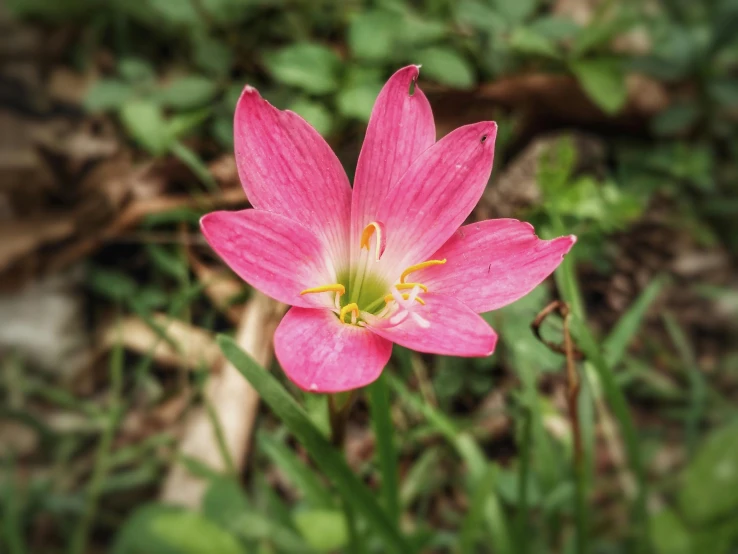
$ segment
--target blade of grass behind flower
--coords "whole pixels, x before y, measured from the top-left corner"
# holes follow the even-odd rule
[[[483,475],[475,485],[475,490],[472,496],[468,511],[462,523],[460,538],[460,550],[462,554],[474,554],[476,551],[476,544],[479,533],[479,528],[483,518],[485,506],[488,498],[490,494],[494,494],[494,489],[497,478],[497,467],[489,463]]]
[[[371,491],[359,480],[346,463],[342,455],[334,449],[310,420],[305,412],[281,384],[269,373],[238,347],[230,337],[220,335],[217,340],[225,355],[258,392],[264,401],[296,437],[307,450],[320,468],[334,484],[342,498],[354,508],[357,514],[361,514],[384,542],[388,550],[404,554],[412,552],[412,548],[380,507]]]

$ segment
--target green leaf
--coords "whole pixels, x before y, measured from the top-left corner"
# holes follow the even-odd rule
[[[396,42],[395,38],[402,29],[402,19],[395,14],[382,10],[370,10],[357,13],[350,23],[348,30],[348,43],[354,58],[371,61],[381,61],[391,57],[394,52]]]
[[[655,134],[662,136],[668,136],[677,134],[688,131],[697,121],[701,114],[700,106],[695,102],[680,102],[670,106],[656,115],[651,122],[651,128]]]
[[[232,52],[228,45],[221,41],[207,36],[202,36],[195,40],[193,48],[193,60],[197,67],[207,74],[220,77],[226,77],[231,69],[234,61]]]
[[[344,547],[348,542],[349,537],[347,523],[344,515],[341,511],[327,510],[303,510],[296,513],[294,517],[295,526],[305,539],[309,546],[320,552],[332,552]]]
[[[691,536],[681,521],[673,511],[666,509],[653,516],[650,523],[650,531],[651,539],[657,554],[690,554],[694,552],[691,542]]]
[[[587,53],[607,44],[617,36],[624,33],[630,28],[641,21],[638,17],[634,17],[627,14],[604,21],[600,20],[594,21],[587,25],[581,27],[579,33],[573,43],[571,49],[572,57],[579,58],[583,56]]]
[[[664,276],[653,279],[628,309],[620,318],[615,326],[603,343],[603,354],[607,363],[610,368],[615,368],[622,359],[628,347],[640,329],[644,318],[649,308],[657,298],[667,281],[667,280]]]
[[[397,528],[391,523],[378,504],[374,496],[350,469],[342,455],[336,451],[313,424],[304,411],[275,378],[239,348],[231,338],[220,335],[218,342],[226,357],[243,375],[257,391],[265,402],[304,446],[321,470],[332,480],[342,497],[361,515],[383,541],[388,549],[400,553],[410,552],[409,546]]]
[[[128,57],[120,60],[118,64],[118,71],[125,80],[132,82],[137,82],[151,80],[155,77],[156,73],[154,68],[148,61],[138,58]]]
[[[219,554],[244,554],[245,551],[234,537],[222,528],[199,514],[174,507],[154,504],[138,509],[132,517],[127,520],[115,539],[112,550],[112,554],[145,554],[154,552],[158,554],[207,554],[215,552]]]
[[[129,84],[117,79],[102,79],[95,82],[87,92],[84,101],[84,106],[88,111],[95,112],[118,109],[125,103],[133,97],[135,93],[134,88]]]
[[[688,520],[696,524],[704,525],[723,517],[728,517],[738,511],[738,424],[733,423],[711,433],[702,444],[695,457],[686,469],[683,477],[684,481],[679,497],[682,512]]]
[[[300,115],[323,136],[328,136],[333,128],[333,116],[321,102],[317,102],[305,99],[299,99],[290,105],[289,109]]]
[[[492,0],[492,2],[498,12],[511,24],[519,24],[533,14],[538,4],[538,0]]]
[[[266,54],[264,58],[266,67],[275,79],[281,83],[299,88],[311,94],[326,94],[334,91],[338,88],[340,67],[340,60],[337,54],[329,48],[322,45],[304,42],[291,44],[277,51]]]
[[[510,47],[524,54],[536,55],[554,58],[558,58],[559,54],[554,43],[543,35],[529,28],[523,27],[518,27],[513,32],[510,38]]]
[[[218,90],[217,84],[213,79],[199,75],[190,75],[175,79],[160,89],[154,94],[153,98],[165,106],[180,110],[185,110],[200,107],[208,103],[214,97]]]
[[[339,113],[345,117],[350,118],[354,118],[364,122],[368,122],[375,102],[378,95],[381,90],[381,84],[375,83],[365,83],[344,88],[339,92],[336,100]]]
[[[460,537],[460,549],[462,553],[474,554],[476,551],[476,544],[484,514],[484,508],[489,496],[494,494],[494,488],[497,477],[497,467],[490,464],[476,485],[469,509],[466,516],[463,520]]]
[[[500,33],[506,30],[509,26],[506,20],[495,10],[481,0],[462,0],[456,3],[454,12],[456,19],[460,24],[469,26],[480,31],[484,31],[490,33]]]
[[[153,155],[161,155],[166,152],[173,138],[169,135],[167,124],[159,107],[153,102],[142,100],[135,100],[124,104],[119,113],[121,121],[132,138]]]
[[[456,51],[448,48],[440,47],[430,47],[420,51],[415,55],[423,66],[423,72],[429,78],[443,84],[458,88],[464,89],[472,87],[476,81],[473,68],[467,60],[459,55]]]
[[[180,26],[195,27],[204,23],[194,4],[191,0],[148,0],[148,4],[157,15],[164,19],[165,22],[171,25]]]
[[[616,60],[604,59],[594,59],[592,60],[583,60],[572,62],[570,66],[572,71],[589,97],[607,114],[615,114],[623,107],[627,99],[627,92],[624,74],[620,65]]]

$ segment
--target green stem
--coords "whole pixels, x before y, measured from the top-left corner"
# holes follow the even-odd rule
[[[381,485],[382,496],[388,516],[393,523],[398,524],[400,519],[400,507],[397,451],[395,445],[389,391],[385,378],[381,376],[368,388],[371,412],[380,470],[382,478]]]

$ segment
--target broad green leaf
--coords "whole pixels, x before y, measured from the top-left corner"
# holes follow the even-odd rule
[[[339,112],[345,117],[350,118],[354,118],[364,122],[368,122],[376,99],[381,89],[381,84],[377,83],[365,83],[344,88],[339,92],[336,100]]]
[[[134,96],[135,92],[133,87],[129,84],[121,80],[115,79],[102,79],[95,82],[88,90],[84,100],[84,107],[89,111],[94,112],[111,110],[119,108]]]
[[[663,136],[673,135],[688,131],[698,120],[701,114],[701,107],[695,102],[686,102],[684,103],[675,103],[671,105],[666,109],[657,114],[651,121],[651,128],[655,134]]]
[[[649,284],[621,317],[603,343],[604,356],[609,367],[614,369],[621,360],[628,347],[639,331],[647,311],[657,298],[667,281],[664,277],[658,277]]]
[[[195,108],[202,106],[209,102],[215,95],[218,89],[217,84],[213,79],[199,75],[190,75],[175,79],[160,89],[155,93],[154,98],[163,105],[169,107],[180,110]]]
[[[153,102],[141,100],[125,102],[120,111],[120,119],[127,131],[133,139],[153,155],[161,155],[167,150],[171,143],[172,139],[168,131],[168,127],[160,108]]]
[[[554,43],[543,35],[529,28],[523,27],[517,27],[510,37],[510,47],[524,54],[543,56],[553,58],[559,58],[559,53]]]
[[[715,79],[709,83],[707,89],[710,96],[714,101],[726,107],[738,105],[738,79],[723,78],[721,79]]]
[[[678,517],[673,511],[666,509],[653,516],[650,523],[650,534],[652,542],[657,554],[692,554],[694,551],[691,542],[691,537],[684,525]]]
[[[119,532],[113,544],[112,554],[147,554],[151,553],[164,554],[207,554],[216,552],[220,554],[244,554],[245,551],[236,538],[215,523],[196,513],[173,507],[153,504],[140,508],[128,519]]]
[[[333,552],[347,545],[349,536],[347,523],[343,512],[334,510],[301,510],[295,514],[294,519],[295,525],[310,547],[320,552]]]
[[[339,86],[340,60],[337,54],[328,47],[318,44],[301,42],[294,43],[279,50],[265,54],[264,59],[267,68],[274,78],[281,83],[299,88],[311,94],[325,94],[335,91]]]
[[[538,0],[492,0],[492,3],[498,12],[511,24],[519,24],[533,14],[538,4]]]
[[[572,71],[589,97],[605,112],[609,114],[615,114],[623,107],[627,99],[627,91],[625,81],[625,76],[620,65],[616,60],[603,59],[573,61],[570,65]]]
[[[420,51],[415,55],[423,66],[423,72],[425,76],[440,83],[454,87],[464,89],[472,87],[476,81],[473,68],[467,60],[461,56],[454,50],[442,47],[431,47]]]
[[[148,5],[167,23],[171,25],[192,27],[203,26],[205,23],[196,8],[196,5],[190,0],[148,0]]]
[[[567,17],[561,16],[544,15],[530,22],[526,28],[541,35],[551,41],[560,41],[569,39],[576,34],[580,27],[576,22]]]
[[[637,17],[631,16],[627,13],[611,19],[603,21],[594,21],[587,25],[581,27],[579,32],[571,48],[572,56],[578,58],[583,56],[587,53],[604,46],[618,35],[624,33],[630,28],[641,20]]]
[[[156,75],[154,67],[147,61],[139,58],[131,57],[127,57],[120,60],[117,67],[119,73],[126,81],[135,82],[144,81],[153,79]]]
[[[490,33],[500,33],[508,29],[509,25],[505,19],[499,13],[486,3],[481,0],[462,0],[457,2],[454,11],[456,19],[460,24],[469,26],[480,31],[484,31]]]
[[[303,445],[319,467],[334,484],[345,501],[352,505],[356,512],[361,515],[385,544],[386,549],[403,554],[410,551],[409,545],[399,531],[389,520],[377,502],[374,496],[350,469],[342,455],[336,451],[313,424],[304,411],[274,376],[260,366],[249,356],[241,350],[231,338],[219,335],[218,342],[225,355],[258,392],[264,401]]]
[[[734,515],[738,509],[738,424],[734,423],[714,431],[704,440],[695,457],[686,469],[683,477],[684,481],[679,497],[682,512],[689,521],[697,524],[704,525],[722,518]]]
[[[407,47],[416,47],[437,42],[447,36],[448,32],[446,24],[443,21],[426,19],[409,13],[402,20],[402,26],[398,38],[400,44]]]
[[[333,116],[329,110],[325,107],[323,103],[304,99],[300,99],[290,105],[289,109],[300,115],[323,136],[328,136],[331,132],[333,128]]]
[[[394,53],[397,34],[402,32],[402,19],[395,14],[382,10],[369,10],[357,13],[350,23],[348,30],[348,43],[352,53],[357,59],[373,61],[381,61],[391,57]]]
[[[229,71],[233,65],[234,59],[233,53],[227,44],[219,40],[206,36],[202,36],[195,40],[193,48],[193,60],[197,67],[207,74],[222,77],[227,76]]]

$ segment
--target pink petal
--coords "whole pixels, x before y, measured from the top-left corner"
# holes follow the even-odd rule
[[[235,153],[240,180],[253,207],[287,216],[299,222],[327,242],[335,259],[348,259],[348,235],[351,204],[351,187],[341,164],[327,143],[308,123],[295,113],[276,109],[259,95],[254,88],[246,86],[236,107],[234,127]]]
[[[512,219],[498,219],[462,226],[431,258],[448,259],[446,264],[427,268],[413,274],[413,279],[426,284],[432,291],[455,297],[476,312],[481,313],[502,307],[522,297],[533,289],[555,270],[576,241],[575,236],[565,236],[550,240],[539,240],[530,224]]]
[[[235,273],[252,286],[280,302],[303,307],[333,306],[333,293],[309,294],[301,297],[300,292],[308,288],[334,283],[336,278],[335,271],[328,263],[329,258],[324,243],[307,229],[281,215],[261,210],[243,210],[234,212],[220,211],[207,214],[201,220],[201,228],[208,242]]]
[[[340,392],[365,386],[378,378],[391,356],[392,343],[371,333],[362,327],[341,323],[336,315],[329,310],[293,308],[284,317],[274,335],[275,353],[287,376],[298,386],[306,391],[328,393]]]
[[[387,229],[387,244],[383,260],[386,264],[382,269],[388,277],[397,278],[391,272],[426,260],[447,240],[469,215],[484,191],[492,168],[497,125],[493,122],[482,122],[457,129],[423,152],[394,186],[382,203],[378,219],[384,223]]]
[[[392,186],[408,168],[416,157],[435,142],[435,127],[429,102],[416,83],[412,96],[409,91],[419,74],[419,67],[413,65],[398,70],[386,83],[375,102],[360,155],[355,176],[352,203],[352,249],[358,252],[357,247],[362,231],[370,222],[374,221],[381,203]]]
[[[439,294],[425,293],[421,295],[426,304],[413,310],[412,314],[396,326],[390,326],[382,323],[390,321],[373,322],[367,327],[374,333],[384,338],[408,348],[422,352],[447,355],[471,357],[487,356],[493,353],[497,339],[496,333],[483,319],[464,304],[454,298]]]

